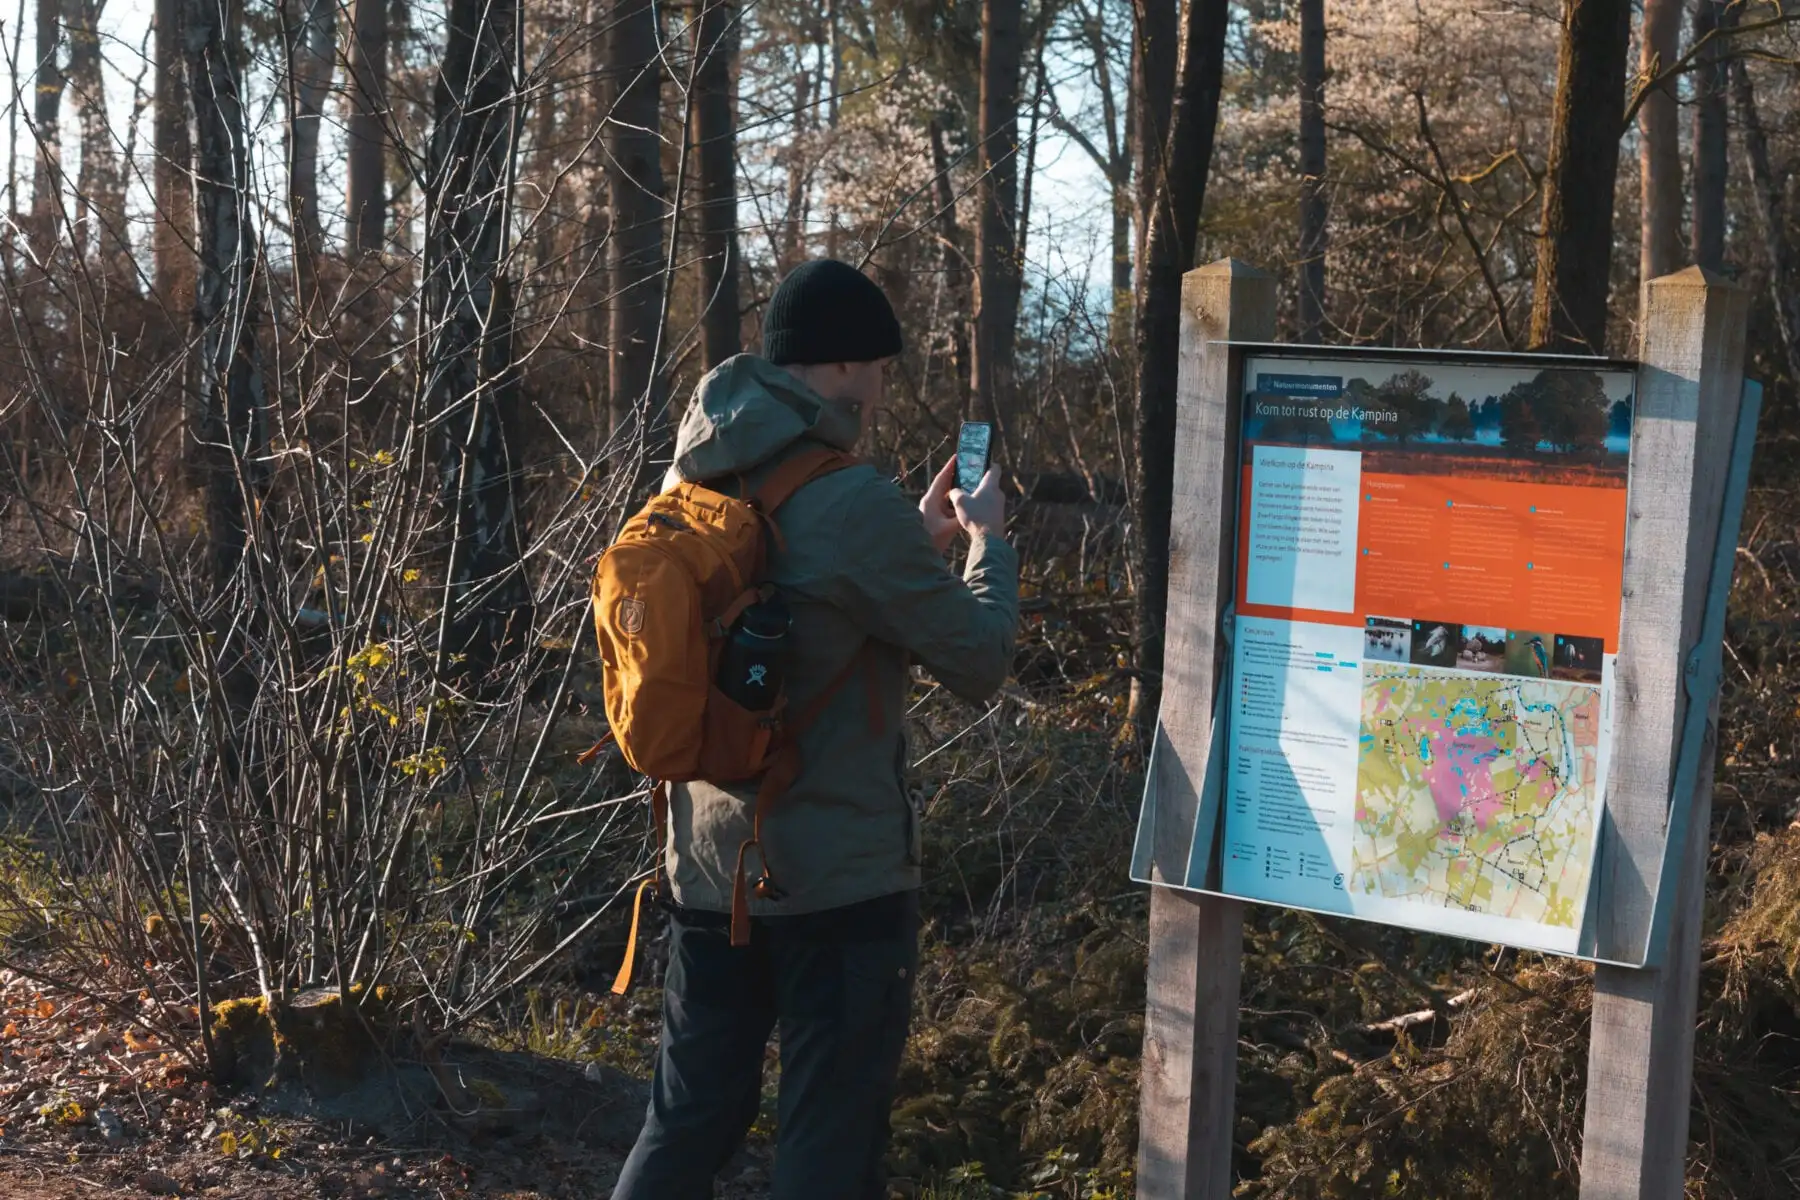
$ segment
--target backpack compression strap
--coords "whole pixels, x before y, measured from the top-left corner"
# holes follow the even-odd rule
[[[858,652],[818,695],[793,719],[783,723],[780,745],[759,785],[753,807],[751,837],[739,846],[733,889],[730,944],[737,947],[750,944],[748,893],[752,887],[760,898],[779,899],[783,895],[774,880],[760,842],[764,818],[776,799],[794,783],[801,769],[798,740],[823,713],[831,700],[860,671],[864,676],[867,696],[868,730],[871,738],[879,738],[886,728],[885,711],[874,669],[873,640],[865,640]],[[746,855],[754,845],[761,860],[761,874],[753,885],[746,885]]]

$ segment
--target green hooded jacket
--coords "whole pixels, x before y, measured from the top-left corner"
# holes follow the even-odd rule
[[[949,572],[926,532],[916,504],[871,466],[859,465],[819,478],[799,491],[775,513],[786,551],[771,550],[770,577],[792,612],[786,689],[790,709],[803,708],[870,642],[869,679],[851,679],[799,739],[801,773],[765,819],[761,845],[784,898],[749,900],[755,915],[804,914],[846,905],[920,886],[919,813],[907,783],[908,753],[903,724],[911,661],[919,663],[953,693],[976,702],[992,697],[1008,676],[1018,621],[1018,557],[1003,539],[974,536],[962,579]],[[701,382],[680,426],[671,476],[690,482],[742,474],[752,488],[770,468],[809,440],[849,451],[859,424],[782,368],[744,354],[721,364]],[[728,789],[698,782],[672,787],[667,838],[674,901],[686,908],[730,912],[739,846],[751,835],[754,785]],[[881,702],[880,734],[873,734],[868,710],[873,696]],[[752,850],[746,877],[754,881],[758,867]]]

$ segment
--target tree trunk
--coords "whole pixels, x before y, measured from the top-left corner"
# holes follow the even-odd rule
[[[609,41],[605,34],[612,10],[609,0],[583,0],[581,23],[588,31],[583,62],[586,86],[582,91],[582,110],[576,118],[581,129],[589,131],[581,151],[581,182],[589,199],[583,213],[580,247],[571,265],[576,274],[576,302],[581,335],[596,347],[607,347],[611,306],[606,297],[610,281],[606,265],[612,218],[607,181],[605,126],[613,104]],[[591,410],[596,428],[610,429],[614,420],[608,368],[593,373]]]
[[[1136,624],[1138,674],[1132,686],[1131,714],[1140,735],[1146,734],[1159,702],[1173,481],[1182,274],[1193,267],[1197,229],[1207,184],[1222,86],[1224,49],[1231,7],[1229,0],[1188,0],[1181,24],[1178,80],[1166,120],[1166,139],[1151,155],[1166,168],[1154,173],[1159,185],[1149,194],[1147,232],[1137,279],[1136,307],[1137,388],[1136,453],[1138,468],[1132,494],[1132,513],[1136,536]],[[1165,126],[1155,104],[1154,73],[1144,71],[1137,128],[1147,143],[1149,133]]]
[[[459,663],[456,674],[479,680],[520,651],[531,622],[531,601],[522,569],[516,473],[509,437],[520,386],[513,360],[513,296],[503,268],[508,246],[518,114],[518,0],[451,0],[444,65],[436,83],[426,191],[428,237],[422,326],[430,348],[426,408],[444,432],[439,461],[441,487],[451,532],[450,561],[439,647],[440,664]]]
[[[978,147],[975,320],[971,385],[976,418],[994,423],[995,460],[1006,462],[1013,433],[1010,426],[1016,326],[1020,289],[1020,266],[1017,241],[1018,195],[1018,115],[1023,42],[1021,0],[983,0]]]
[[[156,0],[154,14],[155,101],[153,133],[156,220],[153,235],[154,290],[183,333],[193,304],[193,262],[194,220],[188,111],[189,100],[184,69],[183,0]]]
[[[789,146],[783,151],[787,163],[786,176],[787,192],[779,264],[781,274],[785,275],[805,257],[804,239],[810,189],[808,185],[808,169],[803,152],[801,135],[812,120],[812,76],[803,61],[796,73],[794,102],[793,131]]]
[[[288,74],[287,87],[288,120],[287,145],[288,197],[297,287],[303,304],[310,304],[317,257],[321,252],[323,237],[319,209],[317,175],[319,138],[323,104],[332,79],[335,50],[336,0],[283,0],[282,13]]]
[[[605,133],[612,225],[608,246],[609,284],[609,381],[615,431],[636,420],[645,451],[653,444],[660,400],[657,384],[657,330],[661,308],[657,281],[663,268],[664,183],[659,135],[661,74],[656,6],[645,0],[629,0],[615,16],[608,37],[614,100]]]
[[[741,330],[737,226],[736,161],[736,123],[733,100],[733,69],[740,41],[739,16],[736,0],[698,0],[703,9],[694,25],[694,53],[701,59],[695,78],[692,112],[693,137],[697,145],[698,221],[700,231],[704,369],[710,370],[741,351]]]
[[[98,26],[106,0],[75,0],[75,17],[69,28],[70,51],[68,80],[74,88],[81,142],[77,185],[78,239],[85,255],[119,286],[135,287],[135,266],[131,257],[125,213],[125,182],[107,113]]]
[[[1624,79],[1630,32],[1631,0],[1565,0],[1551,145],[1545,180],[1530,340],[1533,349],[1604,353],[1619,135],[1624,109]]]
[[[385,200],[388,18],[387,0],[354,0],[351,35],[347,52],[350,101],[347,128],[346,189],[346,238],[348,255],[352,260],[382,251],[385,236],[386,208]]]
[[[1800,381],[1800,289],[1793,282],[1800,278],[1800,255],[1787,235],[1784,181],[1773,169],[1766,130],[1761,121],[1751,79],[1744,59],[1736,56],[1727,62],[1738,119],[1741,148],[1755,197],[1755,213],[1767,260],[1767,279],[1782,338],[1789,380]]]
[[[935,115],[929,122],[928,131],[933,161],[935,198],[941,228],[939,233],[944,293],[948,297],[950,309],[947,320],[951,336],[950,386],[956,401],[956,410],[963,418],[971,415],[968,405],[968,389],[971,367],[968,315],[970,311],[964,237],[956,212],[956,199],[941,119]]]
[[[60,191],[63,179],[60,136],[60,104],[67,79],[59,64],[63,32],[62,0],[38,0],[36,15],[36,42],[38,58],[34,115],[38,145],[33,182],[33,219],[36,255],[42,262],[57,245],[61,208]]]
[[[1112,201],[1112,301],[1109,317],[1109,333],[1116,352],[1123,355],[1132,343],[1133,275],[1136,251],[1132,233],[1135,210],[1134,169],[1137,153],[1136,72],[1128,69],[1123,120],[1123,137],[1114,154],[1115,169],[1111,177]]]
[[[835,156],[837,146],[836,133],[840,124],[843,57],[840,0],[824,0],[823,30],[824,40],[821,49],[823,55],[822,74],[824,83],[828,134],[824,141],[824,156]],[[827,188],[826,193],[826,257],[839,258],[841,238],[839,214],[836,204],[836,188]]]
[[[194,106],[194,164],[199,261],[194,316],[201,338],[197,385],[198,409],[193,422],[205,477],[205,499],[214,581],[223,589],[235,577],[245,557],[248,520],[264,490],[264,382],[257,337],[262,315],[256,291],[257,243],[254,226],[246,129],[237,64],[239,11],[216,0],[185,0],[184,25],[189,92]]]
[[[1141,281],[1151,214],[1164,190],[1163,157],[1168,144],[1174,104],[1180,22],[1178,0],[1134,0],[1134,32],[1131,83],[1137,193],[1134,257]]]
[[[1683,190],[1676,78],[1670,78],[1652,88],[1644,97],[1638,116],[1639,138],[1641,232],[1639,286],[1679,269],[1683,260],[1681,229]],[[1639,75],[1645,83],[1670,70],[1679,56],[1682,0],[1645,0]]]
[[[1708,270],[1719,271],[1724,263],[1729,130],[1728,126],[1729,60],[1724,40],[1733,16],[1729,0],[1697,0],[1692,26],[1694,45],[1699,48],[1694,79],[1693,186],[1692,231],[1693,262]]]
[[[1300,0],[1300,116],[1299,145],[1301,174],[1300,227],[1300,258],[1298,312],[1299,341],[1306,343],[1322,342],[1325,313],[1325,263],[1327,208],[1325,191],[1326,147],[1325,108],[1326,36],[1324,0]]]
[[[1040,22],[1040,35],[1033,49],[1034,70],[1033,93],[1029,107],[1030,119],[1024,143],[1025,160],[1021,178],[1021,194],[1017,224],[1015,255],[1022,269],[1028,253],[1031,224],[1033,189],[1044,98],[1048,87],[1046,64],[1043,52],[1045,27]]]

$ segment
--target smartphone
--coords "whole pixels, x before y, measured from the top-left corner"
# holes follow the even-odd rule
[[[971,492],[977,488],[988,469],[992,430],[991,424],[986,422],[963,422],[959,434],[956,465],[956,484],[962,491]]]

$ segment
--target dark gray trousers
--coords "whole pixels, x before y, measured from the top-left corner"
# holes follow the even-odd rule
[[[751,945],[733,948],[725,915],[677,909],[671,912],[671,953],[664,986],[663,1032],[646,1121],[613,1193],[613,1200],[711,1200],[714,1177],[738,1147],[758,1112],[766,1042],[779,1027],[781,1071],[778,1102],[778,1140],[771,1200],[886,1200],[884,1161],[896,1076],[908,1033],[912,987],[918,964],[918,893],[905,892],[813,915],[753,919]]]

